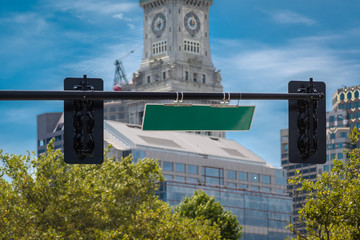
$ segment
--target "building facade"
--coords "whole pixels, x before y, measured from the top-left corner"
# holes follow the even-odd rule
[[[284,239],[291,234],[285,227],[290,223],[292,208],[292,199],[286,193],[286,176],[282,169],[277,169],[271,166],[255,154],[234,141],[210,136],[203,136],[179,132],[163,132],[143,131],[136,126],[112,121],[105,121],[104,127],[105,145],[111,144],[113,147],[109,153],[117,159],[132,154],[135,160],[146,157],[153,159],[157,159],[162,169],[163,176],[167,179],[161,186],[159,193],[160,198],[172,205],[176,205],[187,195],[191,196],[196,189],[202,189],[208,194],[212,196],[235,215],[243,227],[244,239],[254,239],[258,240],[269,239]]]
[[[289,179],[295,176],[296,170],[299,170],[305,180],[306,179],[316,181],[317,175],[322,173],[325,171],[331,171],[334,159],[346,161],[347,157],[344,151],[353,148],[350,143],[349,134],[352,128],[357,127],[359,130],[360,124],[360,97],[359,99],[360,86],[355,86],[351,87],[346,87],[336,90],[332,97],[333,110],[326,113],[326,144],[327,148],[326,163],[317,165],[313,164],[298,164],[290,163],[288,157],[288,129],[284,129],[280,131],[281,141],[281,165],[287,172],[287,178]],[[298,213],[303,205],[306,198],[306,194],[297,192],[294,185],[288,184],[287,189],[288,194],[293,197],[293,218],[294,226],[300,231],[305,231],[305,226],[299,223],[298,218]],[[356,144],[360,148],[360,142]]]
[[[46,151],[46,147],[52,138],[55,138],[54,147],[63,151],[64,139],[63,141],[64,129],[64,120],[62,112],[57,112],[55,113],[47,113],[41,114],[37,116],[37,152],[38,156]]]

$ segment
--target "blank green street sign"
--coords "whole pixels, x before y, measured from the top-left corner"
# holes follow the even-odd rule
[[[225,106],[217,105],[213,106],[207,105],[187,105],[183,104],[175,105],[170,105],[146,104],[142,130],[163,131],[242,131],[250,129],[255,109],[255,106]]]

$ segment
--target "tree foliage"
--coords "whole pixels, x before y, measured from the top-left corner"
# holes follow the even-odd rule
[[[331,172],[325,172],[319,176],[316,182],[312,182],[308,180],[303,180],[300,175],[290,181],[293,184],[298,184],[301,186],[297,191],[309,193],[305,204],[299,212],[300,220],[306,224],[307,234],[301,234],[296,231],[297,239],[321,239],[327,240],[334,239],[360,239],[360,159],[359,155],[360,151],[357,147],[350,151],[347,151],[348,159],[345,163],[338,160],[334,160],[334,165]],[[356,128],[351,131],[350,137],[352,145],[355,146],[359,139],[359,133]],[[291,224],[289,228],[295,231]]]
[[[242,228],[239,223],[235,215],[234,215],[229,211],[223,209],[219,202],[215,202],[215,198],[208,196],[205,192],[201,190],[194,191],[193,197],[186,196],[183,200],[175,209],[176,212],[180,213],[181,216],[187,217],[193,219],[205,219],[211,221],[212,225],[216,225],[220,226],[221,235],[222,239],[240,239],[242,235],[241,232]]]
[[[118,161],[106,157],[103,165],[68,165],[64,163],[63,155],[59,150],[54,151],[53,141],[47,146],[47,152],[37,159],[29,153],[25,155],[11,155],[0,153],[0,239],[220,239],[220,229],[206,221],[186,219],[178,214],[172,213],[167,203],[160,201],[155,194],[159,182],[163,180],[161,170],[155,161],[146,158],[133,164],[131,156]]]

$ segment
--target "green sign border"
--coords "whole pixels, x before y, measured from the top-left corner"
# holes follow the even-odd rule
[[[255,109],[255,106],[220,105],[202,105],[180,104],[146,104],[143,119],[142,129],[145,131],[246,131],[250,130]]]

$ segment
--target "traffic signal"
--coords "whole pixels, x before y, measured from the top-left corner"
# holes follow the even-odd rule
[[[103,133],[103,100],[85,100],[64,100],[64,162],[71,164],[103,164],[103,144],[104,140]],[[78,91],[80,96],[82,91],[103,90],[103,79],[86,78],[84,75],[84,78],[66,78],[64,81],[64,90],[69,90]]]
[[[324,95],[324,99],[318,100],[289,100],[289,146],[288,150],[289,154],[289,162],[294,163],[299,163],[322,164],[326,162],[326,101]],[[314,82],[310,78],[310,82],[302,81],[290,81],[288,87],[288,93],[326,93],[326,86],[324,82]]]

